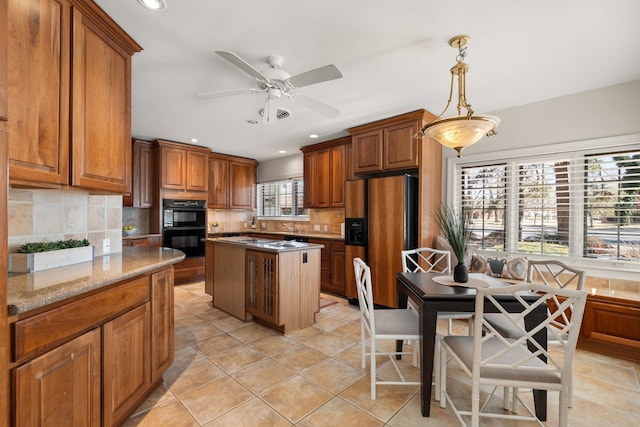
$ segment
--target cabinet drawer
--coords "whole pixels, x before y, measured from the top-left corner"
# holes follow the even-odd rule
[[[35,353],[50,349],[76,336],[85,331],[98,326],[113,317],[149,300],[149,276],[144,276],[125,283],[110,290],[101,292],[95,295],[89,296],[21,321],[16,322],[13,326],[14,348],[13,360],[16,361]]]

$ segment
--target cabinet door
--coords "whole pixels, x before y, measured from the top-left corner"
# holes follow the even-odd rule
[[[247,311],[256,317],[275,325],[279,325],[279,300],[278,277],[278,258],[277,254],[266,253],[255,251],[247,251],[245,261],[246,261]]]
[[[69,112],[70,8],[67,0],[9,0],[8,5],[7,73],[8,81],[7,114],[9,118],[9,176],[11,180],[58,184],[68,184],[69,142]]]
[[[15,369],[15,426],[96,426],[100,425],[100,329],[95,329]]]
[[[252,208],[254,204],[253,201],[253,193],[256,181],[256,169],[254,164],[249,162],[240,162],[230,161],[229,166],[230,208]]]
[[[229,161],[209,156],[208,181],[208,208],[229,208]]]
[[[315,180],[316,160],[315,152],[304,152],[303,165],[304,193],[304,204],[305,208],[315,208],[316,178]]]
[[[333,293],[343,296],[345,295],[345,267],[346,269],[345,260],[345,246],[343,242],[331,242],[331,284],[330,288]]]
[[[329,240],[319,239],[309,239],[309,242],[315,244],[320,244],[324,246],[321,250],[320,257],[320,286],[322,291],[327,292],[332,292],[331,287],[331,243]]]
[[[328,149],[324,149],[315,152],[316,158],[314,175],[315,187],[315,206],[319,208],[328,208],[330,205],[330,154]]]
[[[165,189],[182,190],[186,189],[186,150],[172,147],[161,146],[160,150],[161,154],[161,187]]]
[[[330,191],[331,187],[330,178],[330,153],[328,148],[320,150],[308,152],[304,154],[304,172],[305,194],[305,207],[312,208],[326,208],[330,206]]]
[[[156,150],[152,143],[144,141],[134,141],[133,158],[133,206],[143,208],[151,207],[156,205],[156,163],[155,156]]]
[[[150,315],[149,302],[137,307],[125,314],[103,325],[103,376],[105,380],[103,384],[103,425],[109,426],[121,423],[136,405],[150,386]]]
[[[330,180],[330,207],[344,207],[344,184],[346,172],[346,145],[339,145],[341,146],[331,147],[329,151],[330,163],[330,170],[329,174]]]
[[[131,93],[131,55],[125,51],[78,10],[74,8],[73,15],[72,93],[72,153],[73,163],[71,180],[73,185],[91,189],[122,193],[127,193],[131,170],[131,119],[130,115]]]
[[[186,190],[191,191],[207,191],[208,183],[208,156],[206,153],[187,150],[186,153]]]
[[[382,157],[383,147],[383,130],[375,130],[377,131],[366,132],[361,134],[353,135],[352,139],[354,162],[354,173],[374,172],[383,170],[383,161]]]
[[[418,168],[418,140],[413,137],[417,130],[417,122],[413,120],[387,127],[384,131],[383,166],[384,170],[405,169]]]
[[[174,356],[174,300],[173,267],[151,274],[151,302],[152,306],[151,321],[151,381],[152,383],[161,378],[164,371],[170,367],[173,362]]]

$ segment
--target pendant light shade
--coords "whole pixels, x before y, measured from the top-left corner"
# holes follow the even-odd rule
[[[460,49],[457,58],[457,62],[451,69],[451,80],[449,100],[443,112],[432,122],[426,125],[417,133],[415,137],[429,136],[445,146],[456,150],[459,158],[463,149],[477,142],[485,135],[491,136],[496,134],[495,129],[500,121],[498,117],[487,115],[475,115],[466,97],[466,74],[469,66],[463,62],[466,55],[466,47],[469,37],[465,35],[459,35],[449,41],[450,46]],[[458,98],[457,109],[458,115],[442,118],[451,104],[456,77],[458,81]],[[462,109],[466,109],[466,114],[462,114]]]

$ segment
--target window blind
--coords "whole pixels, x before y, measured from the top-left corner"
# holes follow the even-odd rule
[[[627,151],[589,152],[579,151],[561,154],[537,155],[533,157],[512,158],[503,163],[487,162],[483,164],[458,165],[455,172],[456,188],[460,189],[454,200],[469,220],[472,231],[471,247],[528,254],[559,255],[601,259],[640,261],[640,149]]]

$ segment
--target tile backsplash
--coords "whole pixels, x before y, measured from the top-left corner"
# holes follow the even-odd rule
[[[20,245],[29,242],[38,242],[74,239],[88,239],[95,248],[96,256],[102,255],[103,239],[110,239],[110,253],[122,252],[122,223],[123,219],[122,196],[113,195],[91,195],[86,192],[74,190],[49,190],[9,189],[8,200],[8,237],[9,252],[15,252]]]

